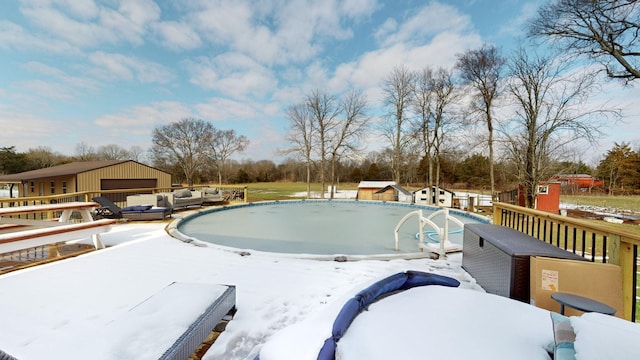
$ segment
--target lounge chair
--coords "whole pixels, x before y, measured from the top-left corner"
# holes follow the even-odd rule
[[[122,218],[133,220],[162,220],[171,215],[172,209],[168,207],[157,207],[140,205],[121,208],[107,198],[99,196],[101,197],[95,197],[91,200],[101,205],[95,212],[95,218],[109,218],[113,219]]]

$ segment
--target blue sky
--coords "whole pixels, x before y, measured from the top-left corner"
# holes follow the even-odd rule
[[[72,156],[78,143],[84,142],[93,146],[117,144],[126,148],[134,145],[150,148],[152,128],[190,117],[211,121],[218,129],[233,129],[249,138],[251,147],[237,158],[278,160],[277,149],[285,147],[284,136],[287,130],[286,108],[300,101],[303,95],[317,88],[336,94],[350,88],[362,89],[373,108],[381,103],[381,83],[394,67],[403,64],[410,68],[453,66],[455,55],[489,42],[509,51],[515,45],[525,20],[534,13],[540,1],[497,0],[419,1],[348,0],[344,1],[324,0],[225,1],[211,0],[22,0],[0,2],[0,146],[16,146],[18,152],[41,146]],[[614,128],[601,143],[604,152],[615,141],[629,141],[635,146],[640,143],[637,127],[640,118],[632,116],[625,124]],[[625,89],[622,96],[631,99],[638,93],[635,89]]]

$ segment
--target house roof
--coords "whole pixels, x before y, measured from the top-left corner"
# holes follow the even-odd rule
[[[387,191],[388,189],[392,188],[405,195],[411,196],[413,193],[405,189],[402,186],[395,184],[392,185],[390,185],[386,186],[380,190],[376,191],[376,193],[383,193]]]
[[[36,179],[61,176],[72,175],[94,170],[131,161],[133,160],[107,160],[105,161],[96,161],[74,162],[51,167],[28,171],[26,172],[0,176],[0,181],[13,182],[26,181]]]
[[[387,186],[394,185],[396,185],[396,182],[392,181],[361,181],[358,186],[358,188],[383,188]]]

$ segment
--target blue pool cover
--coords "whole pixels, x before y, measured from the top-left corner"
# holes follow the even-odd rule
[[[395,292],[402,291],[418,286],[437,285],[456,287],[460,285],[459,281],[449,277],[429,273],[414,271],[409,271],[390,276],[373,284],[360,292],[346,302],[334,322],[332,332],[332,336],[326,340],[318,355],[318,360],[334,360],[337,343],[344,334],[349,326],[359,313],[367,309],[369,305],[381,298]]]
[[[457,287],[460,285],[459,281],[450,277],[429,273],[417,271],[408,271],[406,272],[394,274],[375,283],[363,290],[347,301],[337,316],[333,324],[331,337],[326,339],[317,357],[318,360],[334,360],[337,343],[342,337],[351,323],[362,311],[367,310],[368,306],[378,300],[389,295],[415,287],[430,285],[439,285],[453,287]],[[258,355],[255,360],[260,360]]]

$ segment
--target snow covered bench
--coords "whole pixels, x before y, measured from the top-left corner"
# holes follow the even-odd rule
[[[5,225],[6,232],[0,233],[0,253],[5,253],[35,247],[91,237],[97,250],[104,247],[99,237],[100,233],[108,232],[116,221],[112,219],[103,219],[94,221],[90,213],[91,209],[98,207],[98,204],[91,202],[72,202],[68,203],[24,206],[0,208],[0,225]],[[57,221],[9,217],[14,216],[53,212],[58,212],[62,213]],[[69,222],[74,211],[81,214],[83,222],[75,223]],[[22,226],[25,230],[19,230]]]
[[[99,353],[103,359],[157,359],[168,360],[187,359],[203,342],[225,315],[235,308],[236,300],[235,286],[201,283],[173,282],[142,301],[119,313],[103,326],[98,325],[92,329],[94,336],[82,341],[85,348],[70,346],[65,350],[68,358],[78,359],[90,357]],[[87,349],[91,349],[91,354],[83,353]]]

